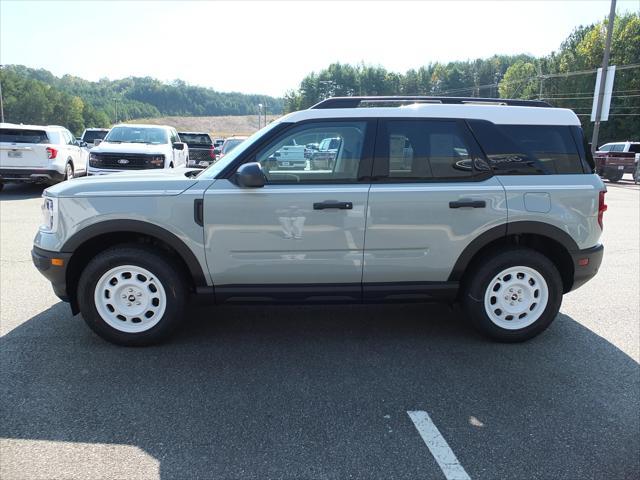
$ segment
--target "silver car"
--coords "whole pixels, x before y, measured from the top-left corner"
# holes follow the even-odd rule
[[[330,98],[312,108],[285,116],[249,138],[206,170],[186,169],[160,170],[77,179],[47,189],[44,193],[43,223],[34,240],[33,261],[57,293],[99,336],[120,345],[147,345],[166,339],[181,323],[189,296],[208,297],[214,303],[435,301],[460,302],[471,322],[488,337],[507,342],[528,340],[547,328],[558,313],[563,295],[595,276],[603,257],[601,238],[605,189],[594,168],[577,116],[571,110],[552,108],[543,102],[437,97],[390,97],[407,107],[391,108],[379,104],[390,98],[377,98],[372,108],[357,108],[366,97]],[[323,138],[342,139],[330,168],[289,171],[264,168],[283,145],[305,145]]]

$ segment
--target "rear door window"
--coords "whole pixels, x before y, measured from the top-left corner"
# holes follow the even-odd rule
[[[500,175],[561,174],[578,174],[584,172],[578,149],[571,133],[571,127],[567,126],[532,125],[496,125],[489,122],[472,120],[469,123],[481,146],[484,150],[488,160],[495,173]]]
[[[45,144],[49,142],[46,132],[42,130],[14,129],[8,128],[2,128],[0,131],[0,142],[17,143]]]
[[[388,119],[380,122],[376,150],[375,176],[401,181],[406,180],[421,181],[453,179],[453,180],[471,177],[479,173],[473,164],[474,157],[465,134],[457,120],[402,120]]]

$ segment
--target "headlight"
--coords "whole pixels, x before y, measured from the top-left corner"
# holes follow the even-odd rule
[[[165,159],[164,155],[155,155],[157,156],[152,156],[148,161],[151,166],[155,168],[164,168],[165,160]]]
[[[96,154],[92,153],[90,153],[89,156],[89,162],[90,166],[100,166],[101,162],[101,161]]]
[[[53,197],[43,196],[42,213],[42,223],[40,227],[42,231],[51,233],[56,231],[57,227],[58,219],[58,199]]]

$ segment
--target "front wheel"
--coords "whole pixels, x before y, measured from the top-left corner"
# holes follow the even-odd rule
[[[106,340],[119,345],[140,346],[155,344],[167,338],[180,323],[185,303],[186,291],[184,278],[178,266],[161,252],[133,245],[124,245],[107,250],[99,254],[90,261],[80,276],[78,291],[78,303],[84,320],[93,331]]]
[[[465,285],[462,302],[467,315],[478,330],[496,340],[507,342],[515,342],[524,341],[534,337],[543,331],[553,322],[559,311],[562,299],[563,286],[559,271],[549,259],[537,251],[525,248],[513,248],[486,257],[465,279]]]

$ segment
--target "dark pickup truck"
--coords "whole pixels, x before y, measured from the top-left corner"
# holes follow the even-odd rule
[[[187,164],[188,167],[192,167],[205,168],[215,161],[214,145],[209,134],[202,132],[178,132],[181,141],[187,144],[189,149],[189,158]]]
[[[619,181],[625,173],[634,174],[640,157],[640,142],[628,142],[619,142],[607,143],[599,148],[594,157],[596,168],[596,172],[602,177],[614,183]]]

